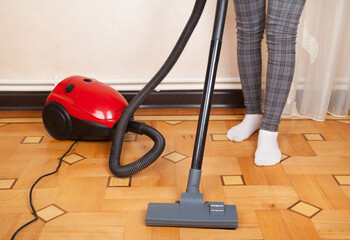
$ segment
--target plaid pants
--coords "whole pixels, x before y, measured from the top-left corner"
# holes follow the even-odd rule
[[[257,114],[261,113],[261,74],[262,70],[261,63],[261,42],[263,38],[264,30],[266,30],[266,36],[268,51],[268,61],[266,81],[266,93],[264,114],[260,129],[277,132],[281,116],[289,93],[295,69],[295,48],[297,29],[299,20],[306,0],[268,0],[266,14],[266,0],[234,0],[236,16],[237,36],[237,50],[238,64],[245,104],[247,114]]]

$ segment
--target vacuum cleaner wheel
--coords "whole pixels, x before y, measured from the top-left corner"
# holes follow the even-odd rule
[[[56,139],[61,140],[65,140],[69,139],[72,134],[73,128],[71,117],[62,105],[56,102],[48,102],[50,103],[46,104],[43,110],[43,121],[46,129],[50,134],[52,136]]]

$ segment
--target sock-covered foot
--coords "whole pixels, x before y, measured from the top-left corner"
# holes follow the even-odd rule
[[[264,130],[260,130],[259,132],[258,143],[257,149],[255,153],[255,159],[254,161],[257,166],[271,166],[276,164],[280,162],[281,160],[281,152],[278,146],[277,138],[278,132],[273,132]]]
[[[242,142],[248,138],[260,127],[261,123],[262,116],[259,114],[246,114],[242,122],[239,124],[231,128],[227,133],[227,138],[232,141],[238,142]]]

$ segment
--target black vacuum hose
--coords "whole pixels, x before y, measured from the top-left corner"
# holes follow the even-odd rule
[[[132,163],[125,165],[120,165],[120,159],[124,135],[127,130],[129,123],[131,121],[132,115],[150,93],[157,87],[170,71],[173,67],[183,51],[200,18],[206,4],[206,0],[196,0],[192,13],[175,46],[163,65],[150,81],[131,101],[118,122],[114,136],[109,161],[109,167],[112,173],[118,177],[127,177],[140,171],[151,164],[160,156],[164,149],[165,143],[163,136],[158,131],[151,127],[144,124],[141,128],[144,135],[151,137],[155,144],[151,150],[138,160]],[[134,127],[130,127],[131,130]]]
[[[160,156],[164,149],[165,145],[165,141],[163,136],[155,129],[143,123],[135,121],[130,121],[127,131],[128,131],[142,135],[144,134],[149,137],[153,140],[154,144],[150,151],[149,151],[143,156],[138,160],[127,165],[128,169],[127,176],[134,174],[142,170],[148,166],[152,163]]]

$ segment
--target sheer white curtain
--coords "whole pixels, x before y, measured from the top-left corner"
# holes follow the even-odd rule
[[[283,115],[285,117],[293,115],[307,117],[320,121],[324,120],[327,113],[337,116],[347,116],[350,105],[350,0],[307,0],[300,22],[297,41],[297,55],[295,75],[292,86]]]

